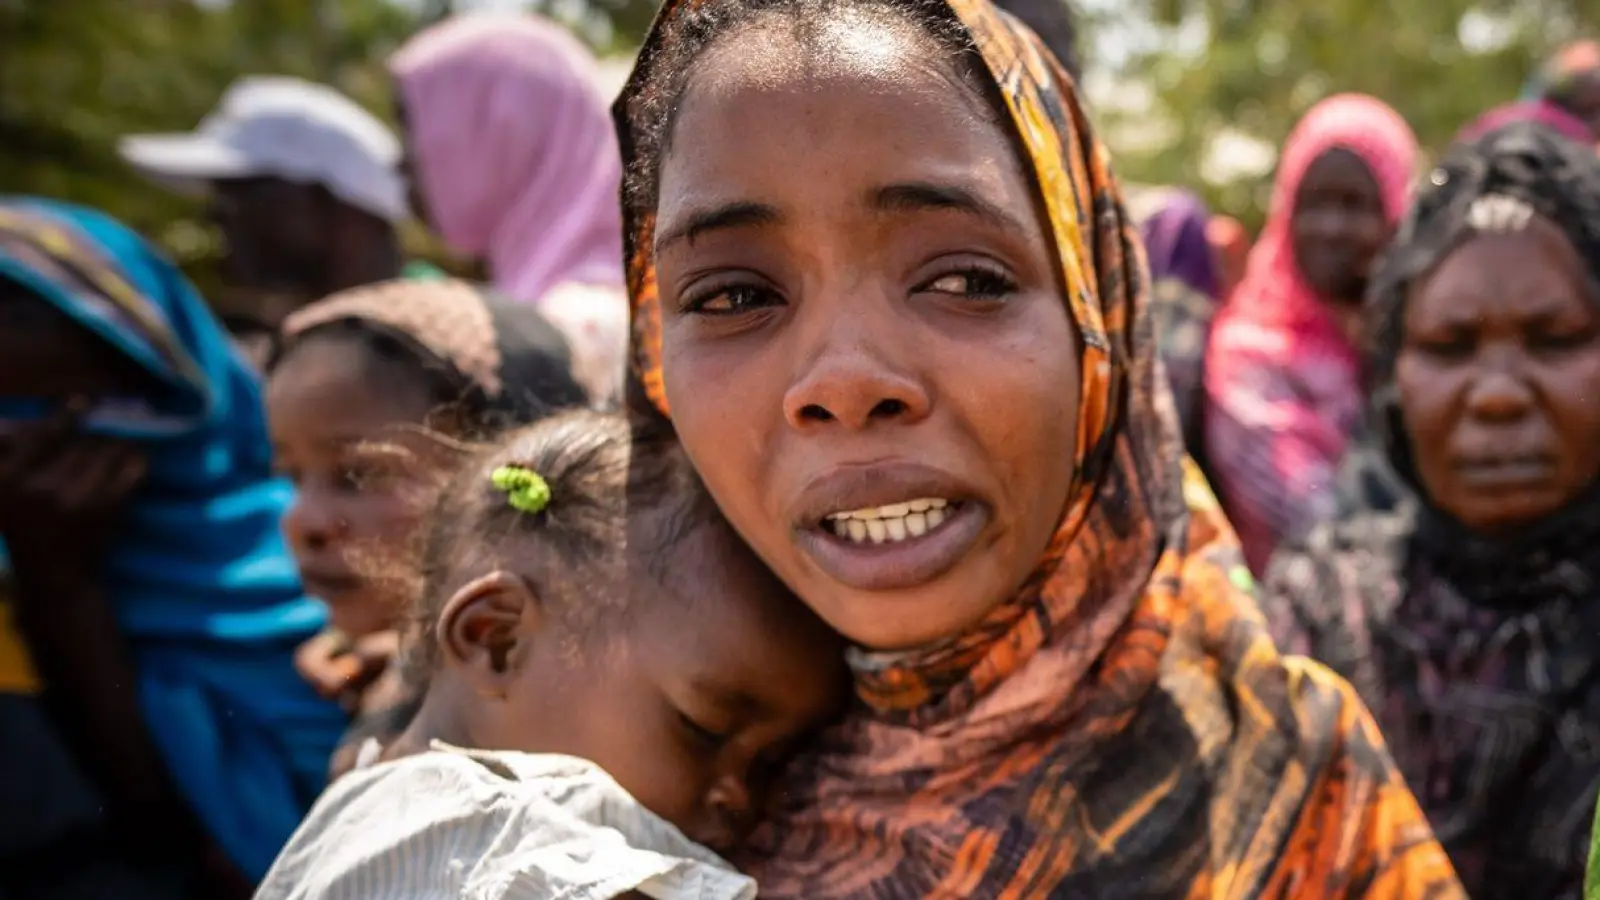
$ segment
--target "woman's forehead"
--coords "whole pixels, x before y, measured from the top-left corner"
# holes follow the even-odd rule
[[[1021,216],[1031,201],[1018,153],[1008,133],[984,107],[985,101],[949,70],[927,60],[926,49],[910,43],[903,49],[868,57],[837,59],[825,66],[769,66],[751,54],[729,54],[708,70],[685,99],[661,172],[657,236],[671,236],[704,209],[755,200],[780,208],[806,195],[845,192],[859,205],[871,205],[886,186],[909,183],[945,185]],[[897,52],[904,58],[890,65]]]

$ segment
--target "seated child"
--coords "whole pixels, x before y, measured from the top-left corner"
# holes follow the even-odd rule
[[[298,488],[283,525],[308,591],[329,605],[331,628],[303,645],[296,658],[301,673],[324,695],[338,700],[358,718],[334,762],[335,775],[348,766],[357,738],[371,732],[393,737],[392,722],[404,723],[410,703],[388,664],[398,643],[395,626],[406,610],[403,597],[396,601],[387,574],[362,565],[364,557],[402,557],[441,475],[457,456],[435,437],[471,441],[588,401],[571,373],[570,353],[563,338],[534,307],[497,298],[465,282],[441,279],[382,282],[337,293],[288,316],[268,367],[267,410],[276,465]]]
[[[573,411],[512,432],[496,447],[472,459],[440,492],[418,550],[422,578],[413,665],[427,682],[419,713],[377,760],[331,786],[287,846],[257,895],[260,900],[313,900],[398,895],[410,898],[604,898],[634,893],[659,899],[754,897],[754,883],[730,870],[713,854],[737,846],[755,820],[764,789],[795,743],[837,711],[847,684],[840,640],[776,580],[721,518],[674,442],[631,435],[623,417]]]

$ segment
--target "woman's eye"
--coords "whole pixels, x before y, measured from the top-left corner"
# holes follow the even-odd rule
[[[729,736],[721,733],[700,723],[685,713],[679,712],[678,717],[681,725],[691,740],[708,750],[719,750],[727,741]]]
[[[1594,336],[1593,332],[1585,330],[1569,330],[1541,330],[1529,335],[1528,342],[1534,350],[1548,352],[1563,352],[1583,347],[1589,344]]]
[[[1476,342],[1468,335],[1453,335],[1417,340],[1414,344],[1423,352],[1438,359],[1459,360],[1469,357],[1475,352]]]
[[[776,294],[768,289],[752,285],[732,285],[707,290],[691,296],[683,305],[684,311],[712,315],[731,315],[777,304]]]
[[[1000,273],[986,268],[974,267],[968,269],[947,273],[928,282],[919,290],[978,299],[999,299],[1015,292],[1018,288],[1011,279]]]

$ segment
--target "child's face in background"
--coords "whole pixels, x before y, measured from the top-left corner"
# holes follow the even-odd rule
[[[595,761],[646,807],[679,827],[690,838],[721,853],[736,847],[758,818],[766,788],[798,740],[837,713],[847,688],[842,642],[779,583],[721,523],[699,527],[659,550],[655,559],[635,555],[629,580],[632,589],[671,595],[628,599],[630,612],[596,624],[593,638],[575,645],[561,627],[543,629],[510,701],[498,707],[508,712],[493,738],[495,748],[564,753]],[[639,543],[662,547],[658,539]]]
[[[386,572],[402,557],[429,495],[429,475],[441,449],[426,437],[401,425],[422,425],[431,407],[425,390],[394,376],[393,367],[374,363],[370,351],[354,340],[312,337],[292,350],[270,376],[266,400],[275,465],[296,486],[296,498],[282,523],[308,593],[328,604],[333,625],[354,638],[392,627],[398,612],[396,585],[374,582],[374,575]]]

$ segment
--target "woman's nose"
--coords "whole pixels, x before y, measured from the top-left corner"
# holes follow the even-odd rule
[[[924,418],[929,412],[931,398],[925,386],[915,377],[897,369],[887,360],[860,342],[852,340],[849,346],[829,349],[805,371],[784,395],[784,414],[791,427],[799,429],[834,422],[853,430],[866,428],[875,421],[899,420],[911,423]]]
[[[1469,389],[1467,397],[1467,408],[1470,414],[1479,419],[1494,421],[1514,420],[1526,414],[1534,402],[1534,392],[1525,380],[1502,366],[1475,379]]]

